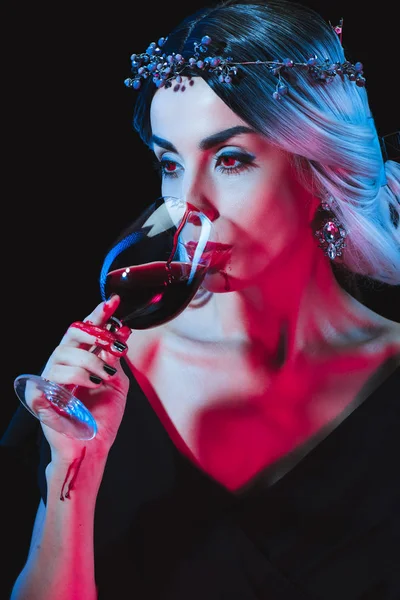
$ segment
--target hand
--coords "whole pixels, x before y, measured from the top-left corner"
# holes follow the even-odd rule
[[[102,302],[81,322],[73,323],[68,329],[61,341],[50,357],[42,374],[46,379],[70,388],[77,386],[76,395],[89,409],[96,421],[98,428],[95,438],[88,441],[76,440],[59,433],[42,424],[43,431],[52,449],[52,455],[56,454],[67,461],[74,459],[84,446],[92,453],[103,457],[107,455],[114,441],[123,416],[129,384],[129,380],[121,368],[120,358],[126,354],[127,348],[126,341],[131,332],[129,328],[123,327],[115,333],[106,330],[105,325],[118,306],[120,300],[118,296],[114,296],[107,302]],[[110,374],[103,368],[108,366],[116,369],[115,374]],[[101,383],[95,383],[89,378],[93,375],[101,379]],[[103,349],[98,353],[93,352],[94,347]],[[113,345],[116,340],[118,349]],[[53,411],[51,407],[45,410]]]

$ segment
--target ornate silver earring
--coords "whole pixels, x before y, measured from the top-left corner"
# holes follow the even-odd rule
[[[347,233],[342,225],[333,213],[331,207],[326,202],[322,202],[321,207],[326,213],[324,216],[322,225],[315,233],[315,235],[319,241],[319,247],[323,249],[326,256],[333,260],[337,257],[342,256],[343,249],[346,245],[345,240]]]

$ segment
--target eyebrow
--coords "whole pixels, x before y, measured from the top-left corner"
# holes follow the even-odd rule
[[[246,126],[243,126],[235,126],[209,136],[200,141],[199,146],[199,150],[205,151],[210,149],[217,145],[225,142],[235,136],[242,134],[252,134],[257,133],[253,129]],[[177,150],[171,142],[155,135],[152,135],[150,142],[151,145],[156,144],[156,145],[172,152],[177,153]]]

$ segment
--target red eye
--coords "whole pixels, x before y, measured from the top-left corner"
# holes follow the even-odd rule
[[[221,161],[224,167],[234,167],[237,161],[238,160],[234,157],[228,156],[221,158]]]
[[[176,163],[171,161],[163,161],[163,169],[169,173],[176,171]]]

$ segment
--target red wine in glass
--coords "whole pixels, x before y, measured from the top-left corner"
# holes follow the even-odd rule
[[[189,304],[200,287],[209,267],[213,264],[215,245],[215,233],[210,221],[202,212],[178,198],[163,195],[148,207],[118,237],[104,258],[99,279],[101,299],[106,300],[112,294],[119,294],[120,303],[108,326],[115,329],[122,325],[135,329],[147,329],[161,325],[177,317]],[[90,412],[75,394],[79,391],[78,385],[72,391],[66,387],[50,381],[38,375],[22,374],[15,379],[14,388],[23,405],[44,424],[70,437],[86,440],[92,439],[97,434],[97,425]]]
[[[169,266],[164,262],[159,261],[141,265],[133,265],[128,268],[117,269],[108,273],[105,289],[107,298],[112,294],[119,294],[121,301],[114,316],[132,329],[147,329],[164,323],[174,318],[185,308],[196,293],[204,277],[206,267],[199,266],[191,279],[190,277],[191,267],[190,263],[180,262],[174,262]]]

